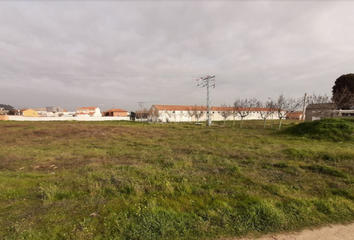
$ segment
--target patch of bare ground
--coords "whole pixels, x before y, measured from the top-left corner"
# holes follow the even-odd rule
[[[348,225],[332,225],[318,229],[310,229],[299,232],[293,233],[281,234],[264,236],[259,238],[248,238],[236,239],[239,240],[256,240],[254,239],[261,240],[354,240],[354,224],[350,224]],[[221,239],[224,240],[237,240],[234,238],[229,238],[227,239]]]

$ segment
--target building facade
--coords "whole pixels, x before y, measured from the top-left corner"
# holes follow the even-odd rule
[[[21,115],[23,115],[25,117],[38,117],[38,115],[37,111],[36,111],[32,109],[20,109]]]
[[[125,110],[121,109],[110,109],[106,111],[103,114],[103,116],[118,117],[129,117],[129,112]]]
[[[102,117],[101,110],[97,107],[84,107],[80,108],[77,108],[76,111],[76,116],[81,117],[79,116],[86,117]]]
[[[203,106],[194,106],[172,105],[153,105],[149,111],[149,120],[153,122],[193,122],[206,121],[207,117],[207,107]],[[259,120],[263,119],[264,114],[268,112],[268,118],[277,118],[277,112],[275,109],[263,108],[259,108],[237,109],[233,107],[216,107],[212,106],[211,109],[211,117],[212,121],[220,121],[241,120],[240,112],[246,115],[245,120]]]

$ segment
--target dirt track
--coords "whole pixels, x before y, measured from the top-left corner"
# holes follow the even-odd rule
[[[301,232],[295,233],[284,234],[274,235],[270,235],[259,238],[256,240],[354,240],[354,224],[347,225],[333,225],[318,229],[309,230],[305,230]],[[242,239],[226,239],[229,240],[254,240],[254,238],[244,238]]]

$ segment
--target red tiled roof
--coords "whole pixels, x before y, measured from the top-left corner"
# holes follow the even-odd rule
[[[106,111],[104,112],[128,112],[128,111],[121,109],[110,109]]]
[[[304,113],[301,111],[297,111],[287,114],[287,117],[290,118],[298,118]]]

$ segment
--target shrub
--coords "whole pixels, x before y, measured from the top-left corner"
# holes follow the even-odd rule
[[[284,132],[291,135],[301,136],[306,137],[312,139],[326,140],[337,141],[347,141],[352,140],[354,130],[354,126],[351,122],[342,119],[338,119],[328,118],[329,119],[324,119],[311,122],[305,122],[288,128]]]

